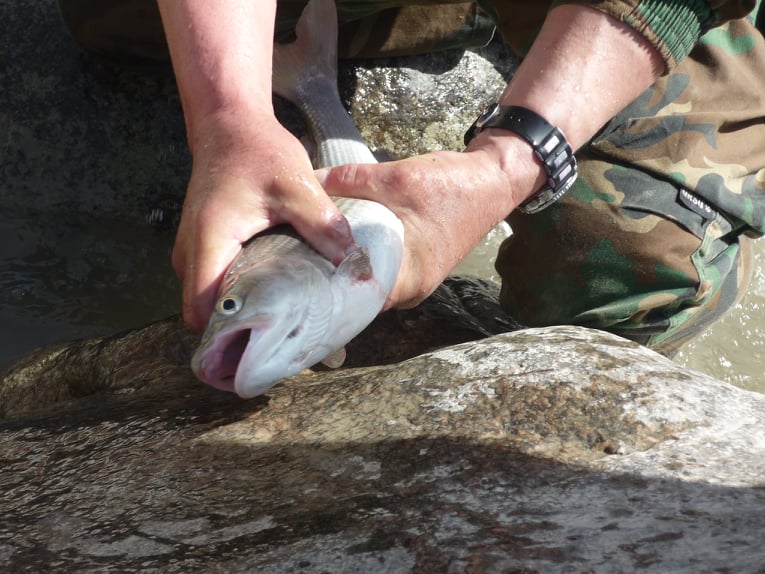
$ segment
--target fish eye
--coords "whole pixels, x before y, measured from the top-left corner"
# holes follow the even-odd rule
[[[241,298],[235,295],[227,295],[219,300],[216,306],[216,311],[224,315],[231,315],[236,313],[242,308],[242,302]]]

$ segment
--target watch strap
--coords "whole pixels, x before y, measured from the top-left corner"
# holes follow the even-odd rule
[[[487,128],[499,128],[509,130],[526,140],[532,147],[536,156],[543,165],[547,175],[547,181],[543,188],[518,207],[523,213],[532,214],[541,211],[556,201],[568,191],[576,179],[578,172],[575,156],[562,131],[549,123],[537,113],[520,106],[503,106],[495,103],[488,106],[465,133],[464,142],[466,146],[478,133]]]

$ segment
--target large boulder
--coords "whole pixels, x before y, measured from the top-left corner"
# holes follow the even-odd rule
[[[765,521],[765,398],[679,367],[647,349],[605,333],[570,327],[515,331],[449,347],[395,364],[298,375],[274,387],[266,396],[248,402],[195,383],[186,365],[166,366],[151,384],[127,371],[134,384],[123,384],[0,423],[1,482],[4,496],[0,525],[0,566],[6,571],[281,572],[569,572],[574,571],[761,572],[765,557],[761,536]]]

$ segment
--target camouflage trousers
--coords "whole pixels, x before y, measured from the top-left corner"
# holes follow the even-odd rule
[[[339,25],[338,53],[341,58],[361,58],[418,54],[436,50],[482,46],[492,39],[495,27],[491,17],[474,3],[463,0],[336,0]],[[156,0],[58,0],[61,15],[74,39],[85,50],[122,60],[133,59],[168,61],[169,55]],[[294,27],[308,0],[278,0],[275,36],[276,41],[290,41],[294,33]]]
[[[577,153],[581,176],[561,202],[536,215],[511,214],[508,219],[514,234],[500,247],[496,267],[502,277],[501,303],[516,319],[529,326],[572,324],[608,330],[669,355],[725,313],[742,296],[750,280],[752,259],[749,238],[765,233],[765,41],[750,21],[738,20],[708,32],[689,57],[626,108]],[[429,0],[338,0],[343,57],[422,53],[434,49],[485,44],[493,35],[493,23],[473,3],[449,2],[419,6]],[[87,49],[105,54],[167,59],[167,49],[154,0],[59,0],[61,11],[75,39]],[[506,41],[525,31],[528,38],[544,17],[547,2],[496,2],[496,14]],[[281,0],[276,37],[287,39],[305,0]]]
[[[515,233],[501,246],[495,266],[503,278],[502,303],[518,320],[527,325],[575,324],[611,331],[668,355],[723,315],[744,294],[751,277],[752,258],[750,238],[762,234],[765,217],[765,45],[762,35],[746,20],[738,20],[708,33],[688,58],[627,107],[577,153],[581,174],[571,191],[556,205],[533,216],[514,213],[507,219]]]

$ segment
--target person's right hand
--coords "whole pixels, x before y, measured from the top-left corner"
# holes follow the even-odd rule
[[[195,330],[203,329],[213,308],[220,282],[227,268],[246,241],[259,232],[279,223],[289,223],[316,249],[334,263],[339,263],[355,246],[347,221],[316,180],[308,155],[298,140],[277,122],[271,113],[265,112],[244,122],[238,117],[220,117],[206,118],[203,124],[194,126],[195,140],[191,142],[193,166],[173,253],[173,267],[183,282],[183,313],[186,323]]]

